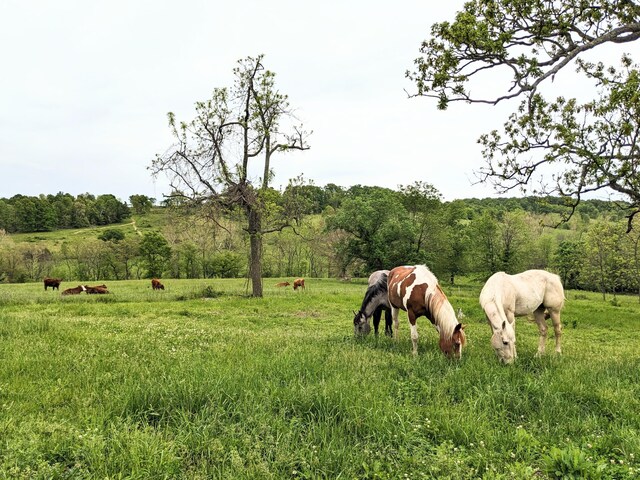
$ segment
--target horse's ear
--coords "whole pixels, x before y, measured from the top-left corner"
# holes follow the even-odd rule
[[[454,329],[454,333],[459,332],[463,327],[464,326],[460,323],[458,323],[455,327]]]

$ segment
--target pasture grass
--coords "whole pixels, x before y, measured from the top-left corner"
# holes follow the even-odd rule
[[[345,282],[309,278],[304,293],[273,286],[281,279],[268,279],[264,299],[249,298],[244,280],[165,280],[166,291],[152,291],[148,281],[106,282],[113,294],[63,297],[39,284],[0,285],[0,478],[469,478],[637,478],[640,474],[640,420],[638,338],[640,306],[636,297],[618,297],[614,305],[595,294],[570,291],[564,313],[563,355],[554,355],[552,327],[545,357],[536,358],[537,328],[530,320],[517,319],[518,361],[512,366],[499,365],[489,345],[490,332],[477,301],[481,284],[468,281],[444,287],[455,309],[464,309],[468,343],[461,362],[449,361],[438,351],[436,331],[424,318],[419,319],[419,355],[413,359],[406,317],[402,312],[398,342],[382,337],[354,338],[351,320],[364,295],[365,281]]]
[[[139,215],[134,214],[120,223],[99,226],[65,229],[60,229],[48,232],[13,233],[9,236],[15,243],[34,243],[43,244],[53,251],[57,251],[63,243],[81,243],[92,239],[96,239],[106,230],[118,230],[127,236],[140,234],[141,235],[150,231],[161,229],[167,222],[166,216],[164,211],[157,209],[153,209],[148,213]]]

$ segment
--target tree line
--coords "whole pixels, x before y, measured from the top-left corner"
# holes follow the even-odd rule
[[[423,182],[391,189],[358,185],[346,188],[331,184],[321,187],[292,182],[282,191],[270,189],[263,193],[264,219],[286,215],[293,217],[292,226],[265,237],[262,254],[263,277],[366,277],[371,271],[403,264],[425,263],[445,282],[454,284],[459,276],[473,276],[482,280],[496,271],[514,273],[530,268],[545,268],[560,273],[566,288],[596,290],[604,293],[638,292],[640,273],[639,237],[635,232],[625,233],[624,209],[614,202],[592,200],[582,202],[572,220],[552,229],[562,214],[563,204],[559,198],[520,198],[464,199],[445,202],[435,187]],[[221,211],[206,203],[184,205],[171,200],[151,210],[143,209],[161,227],[142,234],[116,227],[103,229],[95,238],[83,241],[65,240],[58,246],[43,242],[15,243],[9,235],[0,236],[0,279],[12,282],[37,281],[46,275],[79,280],[130,279],[156,277],[185,278],[215,278],[248,276],[249,267],[248,251],[250,243],[242,221],[243,212],[231,208]]]
[[[44,232],[70,228],[82,228],[90,226],[119,223],[130,216],[130,207],[111,194],[100,195],[96,196],[87,193],[76,196],[61,192],[55,195],[46,195],[32,196],[16,195],[10,198],[0,198],[0,228],[8,233]]]

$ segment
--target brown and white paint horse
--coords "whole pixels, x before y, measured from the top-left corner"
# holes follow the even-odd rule
[[[440,335],[439,346],[442,352],[449,357],[461,358],[462,348],[466,341],[464,330],[465,326],[458,322],[453,308],[441,288],[435,275],[425,265],[400,266],[391,270],[388,276],[388,295],[394,326],[394,338],[397,338],[399,309],[407,311],[412,336],[413,354],[417,355],[418,335],[416,321],[418,317],[425,316],[431,321]]]

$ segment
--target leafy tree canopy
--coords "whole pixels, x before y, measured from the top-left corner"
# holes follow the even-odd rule
[[[615,192],[628,201],[628,231],[635,215],[640,212],[640,154],[637,141],[640,131],[640,75],[638,66],[625,54],[616,66],[586,61],[585,53],[607,44],[626,44],[640,38],[640,5],[634,0],[474,0],[466,3],[453,22],[435,23],[431,29],[431,38],[423,42],[414,70],[406,73],[417,89],[412,95],[436,98],[440,110],[457,101],[493,104],[520,97],[520,106],[507,120],[501,132],[495,130],[480,137],[485,164],[477,173],[481,181],[493,183],[500,192],[519,189],[539,195],[556,193],[565,198],[572,214],[584,194],[601,190]],[[542,86],[553,81],[556,74],[570,65],[577,67],[578,72],[591,81],[594,87],[594,99],[583,103],[574,98],[546,98]],[[498,92],[484,96],[471,91],[490,72],[494,81],[507,80]]]

